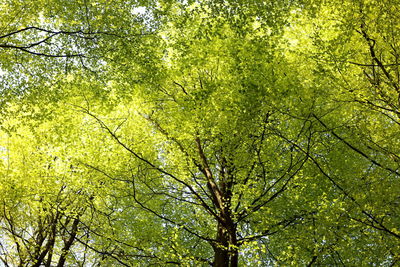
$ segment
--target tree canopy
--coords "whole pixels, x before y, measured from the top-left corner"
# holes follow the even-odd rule
[[[0,33],[0,195],[0,262],[6,266],[170,266],[395,266],[400,261],[400,70],[400,4],[398,0],[286,1],[182,1],[178,0],[146,1],[58,0],[22,1],[8,0],[1,4]]]

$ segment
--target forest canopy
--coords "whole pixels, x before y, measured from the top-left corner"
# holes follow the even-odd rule
[[[312,0],[252,1],[214,0],[210,1],[52,0],[23,1],[7,0],[0,4],[0,217],[0,265],[11,266],[295,266],[396,266],[400,261],[400,2],[396,0],[316,1]]]

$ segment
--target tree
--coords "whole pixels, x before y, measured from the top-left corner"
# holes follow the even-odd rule
[[[322,6],[313,15],[317,18],[328,12],[334,24],[322,21],[317,24],[327,26],[326,31],[317,28],[310,32],[309,50],[300,52],[309,54],[316,67],[313,71],[323,73],[325,85],[333,95],[332,101],[324,102],[332,106],[325,112],[314,111],[313,117],[325,133],[322,142],[326,149],[319,149],[319,156],[325,155],[326,169],[325,174],[346,197],[345,205],[349,221],[346,226],[360,229],[362,235],[351,234],[351,242],[356,244],[348,251],[357,251],[364,260],[364,264],[380,263],[389,265],[397,262],[399,256],[395,253],[398,242],[396,223],[398,219],[395,215],[397,208],[397,194],[393,188],[397,185],[398,169],[396,144],[397,140],[396,105],[397,98],[395,77],[397,72],[396,53],[396,33],[392,30],[397,27],[397,21],[393,20],[395,2],[369,2],[359,1],[354,3],[346,2],[339,8],[332,10],[330,6]],[[297,21],[302,29],[310,29],[309,23],[301,19]],[[356,260],[346,255],[349,263]],[[378,256],[371,256],[374,252]]]
[[[54,13],[44,5],[34,9],[40,16],[12,26],[0,38],[6,41],[0,45],[7,52],[1,61],[12,55],[27,55],[20,59],[20,65],[31,64],[34,74],[43,71],[44,61],[52,67],[50,71],[37,76],[34,88],[27,73],[16,74],[14,64],[5,65],[4,72],[10,80],[3,93],[15,92],[15,97],[9,94],[2,112],[9,115],[2,123],[4,137],[3,178],[7,185],[1,189],[6,197],[1,216],[2,229],[7,235],[1,239],[4,265],[118,264],[123,266],[161,264],[230,266],[284,264],[288,265],[395,264],[398,259],[398,193],[395,185],[399,176],[397,142],[397,38],[391,27],[380,29],[382,17],[393,24],[394,3],[335,3],[328,6],[321,3],[284,1],[277,3],[227,1],[134,3],[71,2],[71,6],[53,1],[60,12]],[[66,70],[57,58],[72,60]],[[131,8],[141,6],[147,12],[143,15]],[[15,87],[22,82],[28,86],[16,92]],[[55,76],[59,77],[57,83],[48,83]]]

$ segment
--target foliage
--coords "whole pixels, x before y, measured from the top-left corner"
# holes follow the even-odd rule
[[[135,266],[139,265],[228,266],[258,266],[288,265],[299,266],[373,265],[394,266],[399,260],[399,135],[399,39],[396,1],[333,1],[328,4],[318,1],[108,1],[66,1],[48,0],[29,4],[9,0],[2,4],[0,47],[2,109],[0,155],[0,172],[2,201],[0,205],[0,261],[7,266]]]

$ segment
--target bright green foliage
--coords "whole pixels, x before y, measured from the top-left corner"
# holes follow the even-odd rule
[[[316,1],[154,1],[39,1],[29,4],[18,1],[7,1],[0,6],[5,15],[0,20],[0,59],[2,106],[0,150],[0,262],[10,266],[116,266],[178,265],[189,266],[370,266],[393,266],[399,259],[399,182],[400,170],[399,101],[400,97],[398,3],[394,1],[334,1],[327,4]]]

